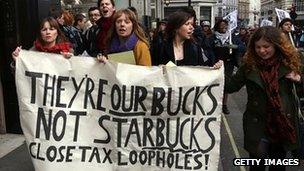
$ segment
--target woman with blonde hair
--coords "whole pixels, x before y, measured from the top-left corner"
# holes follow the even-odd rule
[[[244,147],[249,153],[250,158],[262,158],[285,159],[287,151],[297,149],[299,145],[298,130],[298,126],[299,122],[297,97],[294,90],[295,84],[302,82],[302,75],[300,58],[295,49],[280,30],[270,26],[262,27],[255,31],[250,40],[244,59],[244,64],[238,70],[236,74],[230,77],[226,75],[225,89],[229,94],[237,91],[246,85],[248,100],[246,110],[243,117],[244,143]],[[270,166],[268,170],[273,171],[285,170],[285,166]],[[265,166],[251,166],[249,170],[265,170]]]
[[[133,50],[136,64],[137,65],[151,66],[151,59],[149,49],[149,43],[143,30],[140,26],[135,15],[131,10],[127,9],[123,9],[116,12],[113,16],[113,23],[109,32],[107,39],[105,39],[107,48],[101,55],[97,56],[98,60],[102,62],[106,61],[107,54],[115,53]]]

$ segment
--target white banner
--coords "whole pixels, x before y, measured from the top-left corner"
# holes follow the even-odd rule
[[[63,170],[82,171],[121,171],[135,171],[142,170],[146,171],[197,170],[217,170],[219,159],[220,129],[223,86],[223,68],[216,70],[205,67],[147,67],[109,62],[105,64],[97,62],[95,58],[73,57],[68,60],[56,54],[33,52],[22,50],[17,61],[16,80],[21,122],[29,151],[36,171],[59,171]]]
[[[290,14],[288,12],[281,9],[275,8],[276,13],[279,21],[279,23],[285,18],[290,18]]]
[[[261,22],[260,27],[267,26],[273,26],[273,22],[266,19],[263,19]]]
[[[229,22],[228,29],[230,32],[235,29],[237,28],[237,20],[238,22],[237,15],[237,10],[234,10],[234,11],[228,14],[227,16],[223,17],[223,19],[227,20]]]

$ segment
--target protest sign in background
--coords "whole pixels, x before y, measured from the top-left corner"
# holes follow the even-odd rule
[[[233,32],[231,31],[237,28],[237,14],[238,16],[237,10],[235,10],[233,11],[227,15],[228,16],[223,17],[223,19],[228,21],[228,30],[231,32]]]
[[[29,151],[36,171],[73,170],[73,171],[128,170],[136,171],[141,170],[149,171],[162,170],[217,170],[219,158],[220,128],[220,118],[223,87],[223,68],[216,70],[200,67],[147,67],[109,62],[105,64],[97,62],[94,58],[73,57],[68,60],[59,55],[47,53],[30,52],[22,50],[17,61],[16,80],[21,122]]]
[[[260,27],[267,26],[273,26],[273,22],[268,20],[269,19],[263,19],[261,22]]]
[[[288,12],[281,9],[275,8],[276,13],[279,21],[280,22],[285,18],[290,18],[290,14]]]

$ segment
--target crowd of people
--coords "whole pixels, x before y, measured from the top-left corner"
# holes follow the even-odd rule
[[[254,30],[241,26],[231,34],[228,29],[228,21],[221,19],[212,27],[209,21],[204,21],[197,25],[195,11],[189,7],[180,9],[172,14],[166,19],[159,21],[156,29],[147,31],[143,27],[139,22],[135,8],[116,10],[114,0],[98,0],[97,7],[90,8],[88,14],[91,26],[85,30],[85,16],[79,13],[73,17],[70,12],[64,10],[47,18],[41,22],[40,31],[32,49],[31,50],[53,53],[60,53],[66,58],[79,55],[95,57],[99,62],[107,62],[107,54],[129,51],[133,51],[136,64],[146,66],[157,65],[164,65],[171,61],[178,66],[210,66],[219,69],[223,64],[225,68],[225,86],[222,111],[225,115],[230,113],[227,106],[228,94],[237,91],[246,85],[248,97],[247,107],[243,118],[245,148],[249,153],[251,158],[263,158],[267,156],[274,158],[284,158],[287,151],[297,149],[299,145],[298,138],[298,119],[296,101],[292,92],[294,84],[302,83],[302,66],[299,51],[291,44],[295,42],[290,34],[293,23],[291,19],[285,19],[279,24],[280,29],[270,26],[258,28]],[[18,57],[21,47],[17,47],[12,54],[14,61]],[[272,166],[269,170],[284,170],[284,167]],[[251,167],[251,170],[263,170],[263,167]]]

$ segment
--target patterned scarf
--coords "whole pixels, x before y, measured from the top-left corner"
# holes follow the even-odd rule
[[[112,39],[114,40],[112,40],[109,53],[114,53],[128,51],[133,50],[138,40],[138,37],[133,33],[123,44],[120,44],[120,41],[118,37],[117,36]]]
[[[215,33],[216,39],[220,40],[221,45],[228,44],[229,44],[228,39],[229,41],[230,33],[228,31],[225,33],[221,33],[217,31],[215,31]]]
[[[273,142],[279,143],[287,141],[294,143],[296,142],[296,134],[295,129],[291,123],[283,112],[282,107],[282,103],[281,98],[279,92],[278,73],[278,69],[280,65],[279,59],[275,57],[270,59],[264,60],[259,60],[258,65],[261,68],[260,75],[265,84],[266,93],[268,98],[267,109],[266,108],[267,116],[267,120],[266,131],[269,136]]]
[[[51,47],[47,47],[43,46],[39,40],[37,40],[34,42],[34,46],[36,50],[42,52],[55,53],[60,54],[60,52],[69,52],[72,47],[72,45],[68,42],[57,43],[53,46]]]

